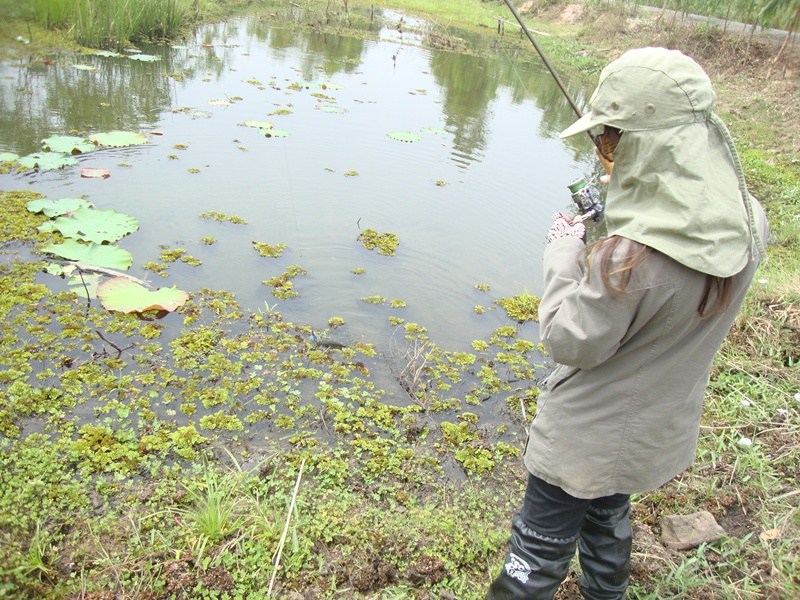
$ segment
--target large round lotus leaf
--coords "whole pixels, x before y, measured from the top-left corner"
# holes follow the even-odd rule
[[[104,307],[109,310],[127,313],[138,313],[153,310],[172,312],[184,304],[188,298],[187,292],[174,288],[161,288],[155,291],[151,291],[137,283],[125,277],[115,277],[99,285],[97,289],[97,295]]]
[[[127,270],[132,264],[132,255],[127,251],[118,247],[109,245],[102,245],[93,243],[85,244],[73,239],[67,239],[63,243],[50,245],[43,248],[44,252],[64,259],[78,262],[83,264],[120,270]]]
[[[153,62],[161,60],[161,57],[152,55],[144,54],[134,54],[127,57],[131,60],[135,60],[145,62]]]
[[[76,160],[70,156],[59,152],[38,152],[22,157],[17,161],[22,165],[28,168],[43,171],[56,169],[60,169],[66,166],[77,164]]]
[[[103,57],[118,57],[122,56],[120,53],[112,51],[104,50],[98,50],[92,53],[96,55]]]
[[[391,132],[387,135],[392,139],[398,141],[410,143],[420,141],[422,137],[412,132],[406,131],[394,131],[396,132]]]
[[[74,155],[92,151],[96,149],[95,145],[91,143],[88,139],[74,136],[52,136],[42,140],[43,150],[48,151],[57,152]]]
[[[71,66],[76,70],[89,71],[98,71],[97,67],[93,66],[94,65],[79,64],[75,64]]]
[[[100,146],[113,147],[125,147],[144,144],[149,140],[146,135],[141,133],[120,131],[112,131],[110,132],[100,133],[89,136],[89,140]]]
[[[13,153],[7,152],[0,152],[0,163],[5,162],[14,162],[19,159],[19,155]]]
[[[249,120],[242,123],[243,126],[261,129],[270,129],[274,126],[270,122],[253,120]]]
[[[289,136],[289,132],[284,130],[274,129],[267,130],[262,130],[265,137],[269,138],[273,137],[284,138]]]
[[[120,213],[112,209],[102,210],[91,208],[81,208],[68,215],[63,215],[51,221],[46,222],[39,226],[40,231],[58,231],[65,237],[98,243],[109,242],[114,242],[139,228],[139,222],[135,217]]]
[[[63,198],[57,200],[39,199],[28,202],[26,206],[27,210],[33,213],[41,213],[50,218],[59,216],[74,212],[81,208],[89,208],[93,205],[86,200],[81,198]]]

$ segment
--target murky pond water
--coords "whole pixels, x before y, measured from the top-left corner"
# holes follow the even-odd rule
[[[231,290],[250,311],[273,307],[289,319],[323,329],[333,315],[347,321],[340,335],[383,345],[392,335],[391,315],[428,327],[432,340],[447,349],[468,349],[470,341],[510,321],[493,301],[525,291],[541,293],[540,261],[551,212],[571,207],[566,184],[590,169],[588,139],[569,147],[556,136],[574,117],[547,73],[534,59],[498,51],[491,59],[424,49],[391,23],[400,16],[389,13],[377,41],[285,29],[263,19],[245,18],[205,28],[182,47],[142,48],[162,59],[154,63],[91,55],[0,65],[0,150],[22,155],[41,150],[41,140],[51,135],[126,130],[149,133],[147,145],[95,151],[78,157],[78,164],[59,170],[0,176],[0,189],[33,189],[52,199],[85,196],[98,208],[111,208],[139,219],[141,228],[118,243],[134,255],[130,273],[160,286],[176,286],[189,292],[205,287]],[[394,257],[364,249],[357,236],[366,229],[395,233],[401,241]],[[143,268],[167,247],[184,249],[203,264],[171,263],[166,279]],[[264,281],[283,273],[292,264],[308,272],[293,280],[298,297],[279,301]],[[252,248],[253,241],[287,245],[280,258],[263,258]],[[286,137],[265,137],[259,129],[242,125],[248,121],[268,121]],[[109,179],[81,178],[81,167],[110,168]],[[241,217],[246,225],[199,218],[210,211]],[[402,142],[389,135],[399,131],[415,133],[420,141]],[[374,306],[361,300],[371,296],[385,297],[388,303]],[[389,301],[402,300],[407,306],[392,308]],[[474,288],[488,283],[489,292]]]

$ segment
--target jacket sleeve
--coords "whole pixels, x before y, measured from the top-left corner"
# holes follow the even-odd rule
[[[554,360],[558,363],[584,369],[590,369],[606,361],[616,353],[632,322],[641,297],[641,291],[629,291],[622,294],[612,295],[607,291],[599,275],[589,277],[584,266],[584,244],[576,238],[562,238],[549,244],[544,255],[544,289],[539,308],[540,332],[541,341]]]

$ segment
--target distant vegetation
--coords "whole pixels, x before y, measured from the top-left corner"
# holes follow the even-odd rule
[[[650,6],[675,11],[686,14],[694,14],[718,18],[728,21],[734,21],[751,25],[758,27],[782,29],[791,32],[797,31],[800,20],[800,4],[795,0],[588,0],[586,4],[602,5],[606,6],[633,7],[639,5]]]

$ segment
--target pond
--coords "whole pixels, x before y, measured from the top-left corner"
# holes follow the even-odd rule
[[[332,316],[347,323],[333,334],[346,342],[361,339],[384,348],[394,332],[391,316],[426,327],[432,340],[445,349],[468,350],[471,341],[510,321],[495,301],[524,291],[541,294],[541,258],[552,211],[572,209],[567,184],[591,170],[590,140],[559,141],[558,134],[575,116],[531,48],[530,55],[498,48],[489,58],[423,48],[425,24],[387,10],[375,17],[375,39],[368,40],[281,26],[264,18],[246,17],[203,28],[181,45],[138,48],[156,61],[132,60],[133,56],[69,55],[0,65],[0,151],[23,155],[42,150],[41,140],[53,135],[82,135],[121,130],[147,133],[146,145],[102,149],[76,156],[76,164],[65,168],[0,175],[0,190],[27,188],[52,198],[85,197],[97,208],[112,209],[138,218],[141,227],[118,243],[134,256],[130,274],[149,281],[154,287],[173,286],[191,292],[207,287],[230,290],[246,310],[278,310],[285,318],[323,330]],[[391,257],[365,248],[359,237],[365,230],[395,234],[400,243]],[[291,280],[298,297],[277,299],[267,281],[280,276],[295,264],[305,272]],[[162,261],[164,249],[183,250],[197,262],[170,262],[164,277],[144,266]],[[254,250],[253,241],[285,246],[279,257],[264,257]],[[80,177],[84,168],[110,169],[108,179]],[[238,217],[244,224],[200,217],[209,213]],[[533,341],[538,337],[532,325],[521,333]],[[41,275],[53,287],[60,280]]]

